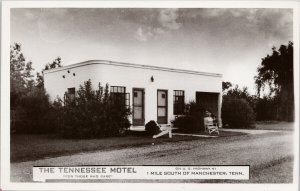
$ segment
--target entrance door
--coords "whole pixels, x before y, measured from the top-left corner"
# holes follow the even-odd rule
[[[168,91],[166,90],[158,90],[157,93],[157,122],[160,124],[166,124],[168,123],[167,118],[168,118],[167,114],[168,110]]]
[[[133,88],[133,126],[143,126],[144,124],[144,93],[144,89]]]

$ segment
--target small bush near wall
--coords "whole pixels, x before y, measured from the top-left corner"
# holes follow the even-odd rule
[[[130,127],[130,123],[128,119],[128,115],[130,114],[130,110],[126,107],[124,103],[120,102],[113,101],[112,97],[108,91],[108,85],[106,85],[105,90],[99,83],[98,90],[93,90],[91,80],[84,82],[84,85],[81,85],[78,91],[76,96],[72,99],[67,96],[65,98],[65,104],[60,110],[61,132],[64,137],[69,138],[94,138],[116,136],[122,135],[124,131]]]
[[[185,115],[179,116],[172,122],[174,125],[174,127],[179,128],[175,131],[179,132],[186,133],[191,133],[199,131],[204,131],[204,124],[205,108],[199,104],[196,103],[192,101],[184,107],[186,107],[186,110]]]
[[[238,98],[229,98],[225,96],[223,97],[222,112],[222,117],[223,125],[226,129],[226,127],[231,128],[254,128],[255,126],[255,115],[253,110],[250,106],[246,100]]]
[[[147,135],[151,135],[149,136],[155,135],[161,132],[160,128],[156,122],[152,120],[148,122],[145,126],[145,130]]]

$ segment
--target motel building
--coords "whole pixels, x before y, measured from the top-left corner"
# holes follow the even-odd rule
[[[201,104],[218,118],[219,123],[221,124],[222,83],[222,75],[220,74],[170,68],[117,62],[101,60],[91,60],[44,71],[44,82],[45,88],[50,97],[51,102],[58,96],[63,99],[66,93],[69,96],[75,96],[77,89],[86,81],[91,80],[94,89],[98,89],[99,81],[103,87],[107,82],[110,87],[110,93],[115,95],[126,94],[125,99],[126,105],[130,106],[132,113],[130,117],[132,130],[144,129],[144,125],[148,122],[152,120],[156,121],[163,126],[170,125],[172,120],[184,113],[184,104],[194,101]]]

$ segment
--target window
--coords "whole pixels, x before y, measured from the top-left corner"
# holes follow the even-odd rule
[[[123,104],[127,107],[129,107],[130,103],[130,98],[129,93],[126,93],[126,87],[118,86],[111,86],[110,88],[110,92],[112,99],[113,102],[115,103],[119,103]]]
[[[75,100],[75,95],[76,91],[75,93],[75,88],[68,88],[66,93],[65,94],[64,98],[65,102],[67,98],[68,101],[72,101],[71,102]]]
[[[126,91],[126,87],[118,86],[111,86],[110,88],[110,92],[113,93],[125,93]]]
[[[184,113],[184,91],[180,90],[174,90],[174,115],[183,115]]]

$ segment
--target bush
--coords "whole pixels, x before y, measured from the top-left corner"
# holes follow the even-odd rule
[[[172,122],[174,126],[178,128],[176,131],[178,132],[187,133],[191,133],[199,131],[204,131],[204,123],[205,109],[201,105],[194,102],[191,102],[185,106],[186,108],[186,110],[185,115],[181,116],[179,116]]]
[[[49,101],[49,98],[44,89],[34,88],[19,97],[15,107],[11,109],[11,132],[14,133],[52,133],[56,132],[57,128],[57,117],[55,112]]]
[[[177,117],[173,122],[175,128],[176,127],[178,128],[177,132],[187,133],[191,133],[196,131],[197,130],[197,126],[195,125],[195,121],[196,121],[194,117],[190,116],[181,116]]]
[[[130,110],[122,103],[114,100],[112,96],[108,92],[108,84],[103,92],[103,88],[99,83],[98,90],[93,90],[91,80],[84,82],[83,87],[82,84],[77,92],[77,96],[73,99],[71,99],[66,96],[65,103],[61,110],[61,132],[64,137],[69,138],[94,138],[116,136],[123,135],[124,133],[131,125],[128,119],[128,115],[130,114]]]
[[[152,136],[157,134],[161,132],[160,128],[157,123],[153,120],[149,121],[145,126],[145,128],[146,134]]]
[[[226,129],[226,127],[231,128],[253,128],[256,126],[254,125],[255,119],[255,115],[253,110],[250,106],[246,100],[238,98],[233,98],[224,96],[223,98],[222,111],[222,115],[223,125]]]
[[[256,106],[256,120],[259,121],[265,121],[274,120],[278,120],[278,107],[279,103],[276,99],[264,96],[263,98],[259,98],[257,101]]]

